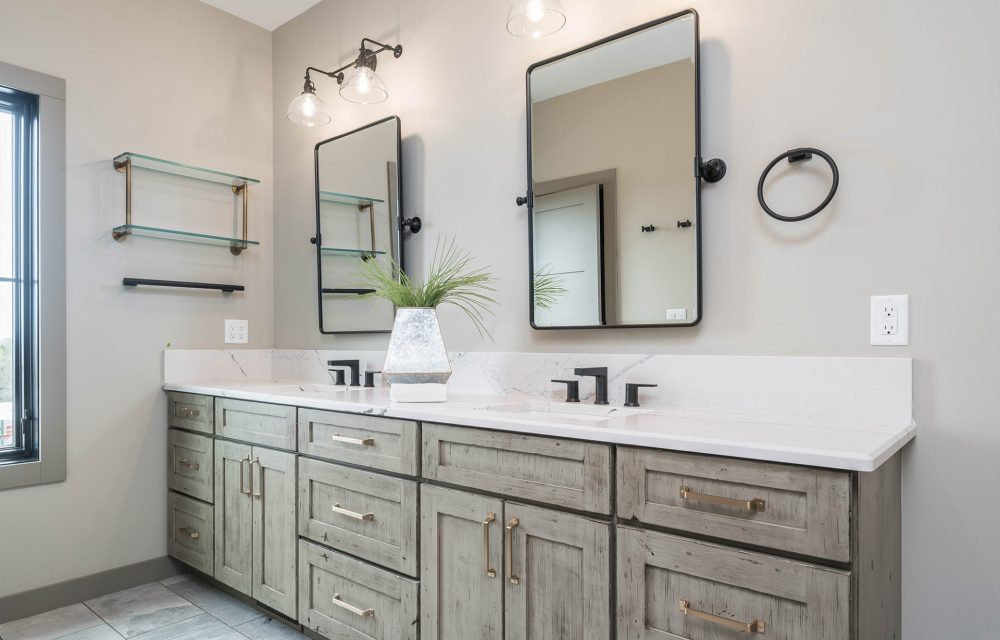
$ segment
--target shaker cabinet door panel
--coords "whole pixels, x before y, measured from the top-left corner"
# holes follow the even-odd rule
[[[423,640],[500,640],[503,634],[502,517],[502,504],[501,500],[424,484],[421,488],[421,631]]]
[[[253,453],[253,597],[268,606],[292,618],[296,613],[296,458],[294,454],[254,446]]]
[[[252,531],[253,515],[251,465],[252,446],[219,440],[215,445],[215,579],[247,595],[252,595],[252,550],[253,540]]]

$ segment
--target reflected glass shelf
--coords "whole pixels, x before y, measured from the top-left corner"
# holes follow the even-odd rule
[[[325,191],[319,191],[319,197],[322,202],[329,202],[338,204],[362,206],[367,206],[376,203],[383,203],[384,199],[369,197],[358,195]]]
[[[131,159],[133,168],[139,168],[213,183],[222,184],[233,187],[243,187],[248,185],[259,184],[260,180],[239,175],[195,166],[131,152],[124,152],[113,159],[116,168],[122,166],[126,160]]]
[[[384,251],[374,251],[362,249],[341,248],[333,247],[320,247],[321,254],[328,255],[349,256],[353,257],[376,256],[386,255]]]
[[[138,236],[162,239],[167,239],[223,246],[244,248],[248,246],[256,246],[261,244],[257,241],[245,240],[241,238],[221,236],[185,231],[138,225],[122,225],[115,227],[111,232],[116,239],[123,239],[127,236]]]

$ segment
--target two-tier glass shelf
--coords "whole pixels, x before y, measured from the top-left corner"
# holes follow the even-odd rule
[[[368,213],[370,222],[370,237],[371,249],[366,249],[324,246],[319,247],[320,253],[324,255],[348,257],[359,257],[364,260],[377,256],[385,255],[385,251],[376,250],[374,208],[375,203],[384,203],[385,199],[361,195],[327,191],[319,191],[319,199],[321,203],[326,203],[356,207],[359,212]]]
[[[131,235],[227,246],[234,255],[238,255],[249,246],[259,245],[260,242],[248,239],[248,186],[261,182],[253,178],[176,162],[131,152],[126,152],[114,157],[113,163],[116,170],[126,175],[125,224],[112,228],[112,237],[118,241],[124,241]],[[233,237],[207,234],[188,230],[174,229],[133,224],[132,217],[132,173],[135,168],[178,176],[185,178],[228,186],[236,196],[240,196],[242,201],[242,237]]]

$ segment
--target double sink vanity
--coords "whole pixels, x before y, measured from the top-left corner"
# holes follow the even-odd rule
[[[254,380],[184,380],[184,370],[166,374],[168,405],[170,555],[318,636],[334,639],[584,638],[589,639],[737,638],[752,635],[790,640],[895,638],[900,632],[900,450],[914,435],[915,427],[849,419],[660,407],[631,407],[560,402],[553,387],[547,396],[455,393],[443,404],[391,404],[387,388],[330,386],[316,378],[300,383]],[[457,371],[457,387],[475,376]]]

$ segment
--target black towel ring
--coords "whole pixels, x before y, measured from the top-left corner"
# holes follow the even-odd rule
[[[785,222],[796,222],[805,220],[814,216],[824,209],[832,200],[838,188],[839,182],[839,172],[836,164],[830,155],[817,148],[799,148],[787,151],[776,158],[765,168],[758,183],[757,192],[758,201],[763,210],[774,219]],[[824,159],[830,167],[832,172],[832,185],[828,194],[821,204],[809,212],[799,216],[786,216],[778,214],[767,205],[763,195],[764,183],[771,170],[781,161],[787,157],[789,164],[810,160],[814,154]]]

